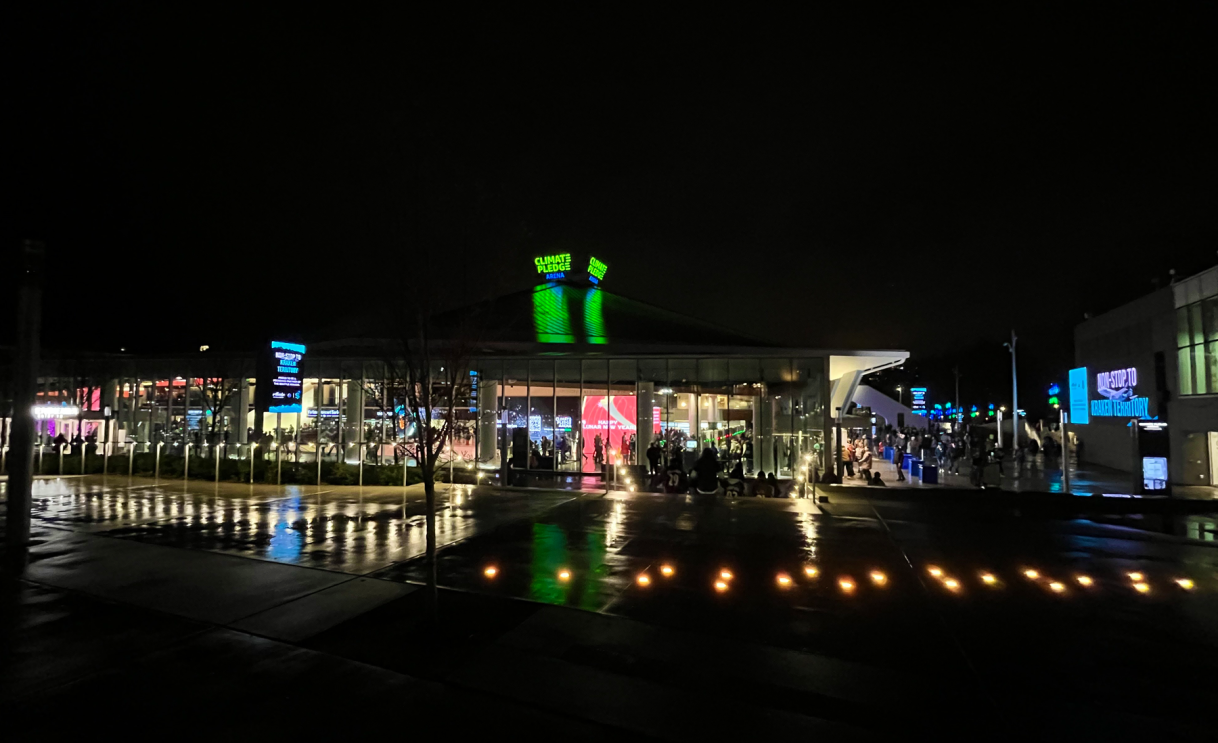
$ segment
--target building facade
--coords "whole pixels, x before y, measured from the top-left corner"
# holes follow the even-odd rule
[[[1132,482],[1141,480],[1145,466],[1157,466],[1147,458],[1143,438],[1164,428],[1169,443],[1166,472],[1171,484],[1208,486],[1218,482],[1218,266],[1137,299],[1075,327],[1075,367],[1069,374],[1069,410],[1072,429],[1082,441],[1081,460],[1130,472]]]

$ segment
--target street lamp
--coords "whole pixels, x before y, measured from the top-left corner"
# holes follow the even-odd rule
[[[899,385],[896,388],[898,392],[898,403],[903,405],[903,387]]]

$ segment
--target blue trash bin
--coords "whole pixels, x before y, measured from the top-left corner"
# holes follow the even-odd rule
[[[894,449],[891,447],[886,447],[884,450],[884,458],[890,462],[894,461]]]
[[[939,484],[939,476],[938,478],[939,469],[937,464],[929,463],[924,463],[921,467],[921,477],[923,484]]]
[[[914,458],[907,453],[904,457],[902,463],[902,470],[910,471]]]
[[[922,460],[915,458],[911,460],[910,473],[911,477],[920,477],[922,473]]]

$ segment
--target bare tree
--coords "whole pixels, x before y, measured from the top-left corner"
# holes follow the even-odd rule
[[[427,587],[430,619],[435,622],[438,617],[436,542],[436,481],[452,441],[457,421],[456,412],[458,407],[469,402],[471,345],[461,337],[438,339],[427,315],[420,313],[413,319],[413,332],[400,340],[386,355],[386,373],[395,392],[400,390],[407,416],[415,422],[414,439],[407,444],[407,454],[418,462],[425,491]]]

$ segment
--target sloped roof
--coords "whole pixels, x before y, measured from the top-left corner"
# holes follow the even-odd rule
[[[776,344],[716,326],[708,322],[615,294],[595,286],[550,282],[436,316],[436,329],[441,336],[472,333],[485,343],[494,345],[553,346],[550,350],[561,353],[564,349],[611,344],[616,347],[666,347],[678,352],[682,349],[735,347],[740,348],[773,348]]]

